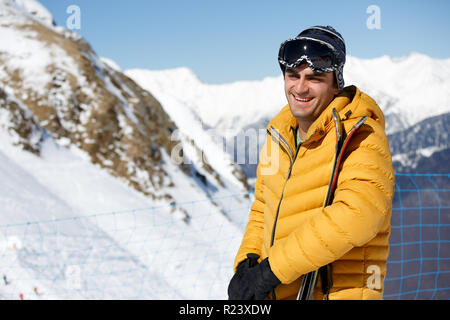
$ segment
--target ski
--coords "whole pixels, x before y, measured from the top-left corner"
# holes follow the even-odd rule
[[[331,204],[339,172],[339,168],[346,148],[350,140],[354,134],[366,120],[368,116],[365,116],[358,121],[352,128],[346,137],[341,120],[337,111],[333,108],[333,119],[335,124],[336,136],[336,147],[332,170],[329,182],[327,193],[324,201],[323,208]],[[322,277],[322,281],[324,281],[323,277],[327,274],[327,284],[323,284],[323,291],[328,291],[331,286],[331,274],[330,265],[326,265],[317,270],[311,272],[305,275],[301,285],[297,296],[297,300],[310,300],[313,296],[319,271]]]

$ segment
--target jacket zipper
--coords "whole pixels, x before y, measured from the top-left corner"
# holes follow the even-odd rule
[[[277,130],[272,126],[267,131],[272,138],[288,156],[290,161],[290,166],[286,178],[278,205],[272,229],[270,247],[272,247],[274,242],[277,221],[282,200],[283,200],[284,193],[287,182],[291,176],[293,165],[297,157],[299,151],[302,144],[310,140],[313,135],[314,137],[315,131],[308,139],[302,143],[300,143],[297,147],[295,155],[293,155],[290,146]],[[273,300],[276,300],[275,290],[273,288],[272,292]]]
[[[302,144],[310,140],[312,136],[314,136],[315,132],[305,141],[297,146],[295,155],[292,155],[291,149],[286,141],[276,129],[272,125],[267,131],[270,136],[274,139],[281,148],[289,157],[290,162],[290,166],[288,171],[279,202],[276,213],[274,223],[272,229],[272,233],[271,238],[270,247],[273,245],[275,236],[276,226],[280,209],[281,203],[283,199],[285,187],[291,175],[292,171],[293,165],[297,157],[299,151]]]
[[[292,166],[293,162],[293,154],[291,149],[289,145],[286,141],[276,129],[272,126],[271,125],[270,130],[268,128],[267,131],[268,133],[272,138],[288,156],[290,162],[290,166]],[[279,143],[281,142],[282,144]]]

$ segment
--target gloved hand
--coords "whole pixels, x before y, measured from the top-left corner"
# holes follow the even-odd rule
[[[262,300],[266,298],[272,289],[273,289],[282,282],[280,281],[271,270],[268,258],[266,258],[259,264],[242,273],[240,277],[233,280],[231,280],[229,288],[229,300]],[[230,287],[234,288],[232,294],[230,294]]]
[[[247,254],[247,259],[243,260],[237,267],[236,272],[232,278],[228,287],[228,292],[229,300],[237,300],[241,295],[241,290],[240,285],[243,274],[258,264],[257,259],[258,261],[259,255],[254,253]]]
[[[254,300],[262,300],[266,298],[273,289],[281,283],[281,282],[271,270],[268,258],[265,258],[260,264],[250,271],[251,275],[255,277],[254,292]]]

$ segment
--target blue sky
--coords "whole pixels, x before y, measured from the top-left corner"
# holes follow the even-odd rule
[[[80,7],[81,29],[75,30],[88,41],[98,55],[114,59],[123,69],[140,68],[159,70],[184,66],[190,68],[205,83],[224,83],[239,80],[254,80],[281,74],[276,59],[280,43],[298,34],[304,28],[314,25],[332,25],[343,35],[347,46],[347,54],[362,58],[371,58],[387,55],[396,57],[407,55],[412,51],[423,53],[435,58],[450,58],[450,25],[447,21],[450,10],[450,0],[390,0],[380,1],[370,0],[312,1],[220,0],[127,0],[39,0],[53,15],[57,24],[65,26],[70,14],[65,11],[71,4]],[[365,11],[371,4],[380,8],[380,29],[368,29],[366,23],[372,14]]]

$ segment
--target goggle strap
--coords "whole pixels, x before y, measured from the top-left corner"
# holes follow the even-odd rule
[[[324,28],[318,27],[311,27],[309,28],[304,30],[302,33],[306,30],[317,29],[322,31],[327,32],[337,37],[338,38],[345,44],[345,43],[342,37],[330,30]]]

